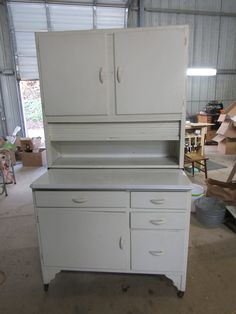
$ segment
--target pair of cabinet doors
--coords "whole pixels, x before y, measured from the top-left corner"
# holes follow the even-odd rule
[[[42,87],[45,116],[78,115],[99,115],[104,116],[111,115],[177,113],[181,113],[183,108],[185,85],[187,45],[186,40],[186,27],[169,27],[171,28],[128,30],[55,32],[47,33],[38,33],[37,38],[38,57]]]

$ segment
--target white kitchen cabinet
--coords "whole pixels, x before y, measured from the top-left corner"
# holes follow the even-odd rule
[[[170,28],[165,31],[159,30],[121,32],[115,33],[114,37],[115,41],[115,51],[116,83],[116,114],[161,114],[166,113],[170,114],[182,112],[182,108],[185,100],[185,95],[183,87],[185,80],[186,55],[187,51],[186,46],[187,45],[186,34],[181,28]]]
[[[41,79],[39,84],[42,84],[42,97],[44,110],[46,116],[55,115],[107,115],[109,111],[109,82],[107,78],[108,65],[107,46],[107,37],[106,33],[85,33],[71,32],[65,36],[64,32],[57,32],[53,33],[43,33],[38,36],[38,48],[40,75]]]
[[[153,170],[147,169],[51,169],[31,185],[33,191],[43,277],[43,281],[46,288],[55,275],[62,270],[137,273],[163,274],[172,280],[179,291],[185,292],[188,244],[189,222],[191,198],[191,189],[186,175],[180,169],[157,169]],[[168,200],[175,199],[179,193],[181,197],[175,202],[168,202],[161,205],[152,203],[153,197],[164,197]],[[145,195],[145,201],[138,207],[136,195]]]
[[[180,26],[159,29],[111,30],[92,32],[77,32],[73,31],[66,34],[62,32],[41,33],[37,35],[38,55],[40,66],[40,74],[42,85],[43,103],[46,116],[94,116],[94,120],[98,116],[141,115],[180,114],[185,101],[185,75],[187,48],[187,29]]]
[[[47,289],[50,282],[60,270],[117,272],[134,273],[163,274],[172,280],[182,297],[186,286],[187,259],[191,194],[191,186],[183,170],[185,111],[185,74],[187,63],[187,45],[188,29],[184,26],[119,30],[84,31],[40,33],[36,35],[48,163],[48,171],[31,185],[33,193],[44,287]]]

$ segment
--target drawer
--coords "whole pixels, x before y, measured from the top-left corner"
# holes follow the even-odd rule
[[[36,191],[35,196],[36,206],[41,207],[69,207],[74,208],[72,207],[89,208],[127,208],[129,205],[129,192],[97,191]]]
[[[185,229],[186,225],[186,214],[184,213],[170,213],[158,212],[154,213],[140,212],[134,212],[136,213],[131,213],[131,228],[134,229]]]
[[[188,204],[188,200],[187,193],[185,192],[132,192],[131,195],[131,208],[167,208],[186,209]]]
[[[133,270],[140,271],[151,271],[155,272],[170,271],[182,271],[184,268],[184,231],[166,231],[148,230],[144,231],[138,230],[133,230],[131,233],[131,260],[132,258],[131,266]]]

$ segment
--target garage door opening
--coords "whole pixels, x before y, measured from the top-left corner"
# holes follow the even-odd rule
[[[45,138],[44,133],[43,123],[42,108],[40,93],[40,86],[38,80],[28,80],[26,81],[20,81],[20,87],[22,104],[25,123],[25,129],[27,137],[41,137],[43,143]]]

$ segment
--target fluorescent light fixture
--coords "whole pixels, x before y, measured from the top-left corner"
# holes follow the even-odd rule
[[[187,71],[187,76],[215,76],[217,72],[217,70],[213,68],[188,68]]]

